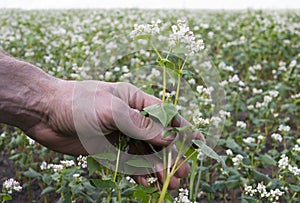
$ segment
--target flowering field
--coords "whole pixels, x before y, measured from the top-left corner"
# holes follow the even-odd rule
[[[0,10],[0,47],[11,55],[32,63],[56,77],[75,80],[92,79],[111,82],[120,81],[130,82],[147,92],[163,98],[175,100],[177,110],[206,136],[216,138],[210,145],[219,156],[210,155],[203,149],[198,150],[194,157],[188,155],[191,168],[189,176],[182,181],[178,189],[168,191],[164,198],[166,202],[300,202],[300,37],[300,13],[295,11],[283,12],[260,11],[234,12],[111,10],[32,11]],[[148,177],[149,187],[135,184],[131,178],[124,174],[117,174],[100,165],[91,157],[73,157],[52,152],[31,140],[19,130],[3,124],[0,130],[0,181],[2,188],[0,195],[0,201],[31,202],[158,202],[163,188],[158,182],[156,177]],[[144,67],[153,67],[156,63],[171,67],[179,62],[185,71],[180,70],[188,89],[180,94],[175,91],[166,91],[161,84],[162,76],[158,70],[153,68],[148,72]],[[218,92],[218,87],[224,93],[214,97],[214,92]],[[211,126],[218,126],[217,130],[210,131]],[[176,49],[179,42],[185,46]],[[192,94],[193,100],[186,99]],[[217,82],[217,87],[209,83]],[[211,131],[218,135],[210,135]]]

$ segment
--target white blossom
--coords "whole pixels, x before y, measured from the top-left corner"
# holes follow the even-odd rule
[[[237,121],[236,126],[242,128],[242,129],[246,129],[247,124],[245,122],[241,121]]]
[[[233,164],[234,166],[238,166],[242,161],[243,160],[243,156],[239,154],[237,155],[236,156],[232,158]]]
[[[148,184],[152,184],[156,182],[157,180],[157,178],[155,177],[149,177],[146,179]]]
[[[300,175],[300,169],[296,166],[288,165],[288,170],[296,176]]]
[[[245,194],[250,196],[254,196],[257,191],[257,189],[255,189],[251,186],[245,185],[244,188]]]
[[[296,152],[300,152],[300,147],[297,143],[293,148],[292,150]]]
[[[80,166],[82,168],[87,168],[87,157],[85,156],[79,155],[77,158],[78,164],[77,162],[78,166]]]
[[[280,131],[289,132],[291,128],[289,127],[291,126],[285,125],[280,125],[278,129]]]
[[[20,192],[22,190],[22,186],[20,186],[20,183],[12,178],[5,180],[3,184],[3,188],[7,191],[8,194],[13,194],[11,193],[15,191]]]
[[[243,141],[246,143],[255,143],[255,138],[251,137],[246,137],[248,138],[244,138]]]
[[[226,153],[228,156],[232,156],[233,154],[232,150],[231,149],[227,149],[226,152]]]
[[[272,138],[277,141],[282,142],[283,139],[281,135],[277,133],[273,133],[271,136],[271,138]]]
[[[280,157],[282,158],[278,161],[278,166],[280,169],[284,169],[288,167],[289,163],[288,165],[288,161],[289,161],[287,156],[284,154],[283,153]]]
[[[74,166],[75,164],[76,163],[72,160],[61,160],[60,163],[65,166],[68,167]]]

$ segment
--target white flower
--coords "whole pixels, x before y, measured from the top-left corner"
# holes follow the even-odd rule
[[[257,188],[256,188],[259,193],[260,193],[261,197],[265,197],[267,194],[266,187],[263,183],[262,181],[262,183],[258,183]]]
[[[246,129],[247,124],[245,122],[241,121],[237,121],[236,126],[242,128],[242,129]]]
[[[189,191],[186,189],[180,188],[179,191],[178,198],[177,196],[174,200],[174,203],[193,203],[188,199]]]
[[[155,22],[152,24],[136,24],[134,25],[134,29],[135,30],[131,31],[130,36],[132,38],[134,38],[141,35],[152,35],[157,34],[161,31],[160,30],[159,26],[160,22],[156,22],[155,24]]]
[[[74,166],[75,164],[76,163],[72,160],[61,160],[60,163],[65,166],[68,167]]]
[[[250,110],[254,109],[254,105],[249,105],[248,104],[247,109]]]
[[[194,78],[193,78],[189,80],[188,79],[188,83],[194,85],[196,82]]]
[[[59,164],[55,164],[51,165],[53,169],[54,172],[59,172],[63,170],[63,165]],[[49,166],[49,165],[48,164],[48,166]]]
[[[296,60],[292,60],[290,64],[289,63],[289,67],[293,68],[294,67],[297,65],[297,61]]]
[[[22,190],[22,186],[20,186],[20,183],[12,178],[5,180],[3,184],[3,188],[10,194],[12,194],[13,190],[14,191],[20,192]]]
[[[221,118],[225,119],[226,117],[229,118],[230,118],[231,114],[232,113],[222,110],[220,110],[219,113]]]
[[[285,125],[280,125],[278,129],[280,131],[282,131],[289,132],[291,128],[289,127],[291,126]]]
[[[6,137],[6,135],[4,131],[3,133],[1,133],[0,137]]]
[[[127,176],[126,179],[129,183],[133,184],[137,183],[133,180],[135,179],[133,179],[129,176]]]
[[[245,194],[250,196],[254,196],[257,191],[257,189],[253,189],[253,187],[251,186],[245,185],[244,188]]]
[[[275,90],[270,90],[269,93],[270,96],[274,98],[276,98],[279,94],[279,92]]]
[[[235,75],[231,77],[230,75],[228,82],[229,81],[231,83],[239,82],[240,80],[238,76],[238,75],[235,74]]]
[[[208,118],[204,119],[200,117],[195,117],[194,115],[193,120],[195,125],[205,126],[209,124],[209,119]]]
[[[267,95],[265,96],[264,97],[264,102],[265,106],[268,106],[266,105],[272,101],[272,97],[271,97]]]
[[[241,162],[243,160],[243,156],[239,154],[237,155],[236,156],[232,158],[233,164],[234,166],[238,166]]]
[[[46,170],[48,167],[46,162],[44,160],[40,166],[41,171],[42,170]]]
[[[293,147],[293,151],[300,152],[300,146],[297,144]]]
[[[255,138],[251,137],[246,137],[248,138],[244,138],[243,141],[246,143],[255,143]]]
[[[226,153],[228,156],[232,156],[233,154],[232,150],[231,149],[227,149],[226,152]]]
[[[271,136],[271,138],[272,138],[277,141],[282,142],[283,139],[281,135],[277,133],[273,133]]]
[[[295,99],[300,98],[300,91],[298,94],[292,95],[291,96],[292,99]]]
[[[29,145],[34,145],[35,144],[35,140],[34,140],[31,138],[27,136],[28,137],[26,137],[29,142]]]
[[[264,136],[260,135],[256,138],[260,141],[264,139]]]
[[[278,166],[280,169],[284,169],[287,168],[288,164],[289,166],[288,161],[289,161],[287,156],[284,154],[283,155],[282,153],[281,158],[278,162]]]
[[[82,168],[87,168],[87,157],[85,156],[80,155],[77,157],[78,165],[79,166]]]
[[[157,178],[153,177],[148,177],[147,179],[147,183],[150,184],[152,184],[156,182],[157,180]]]
[[[174,46],[179,43],[187,44],[186,45],[186,47],[189,51],[188,55],[192,55],[199,51],[204,49],[204,43],[202,39],[196,39],[196,36],[195,38],[194,34],[185,23],[185,21],[179,20],[177,21],[177,25],[173,25],[171,26],[172,30],[172,32],[169,37],[169,40],[170,46]]]
[[[298,138],[296,142],[300,145],[300,138]]]
[[[222,119],[219,117],[214,116],[210,118],[212,119],[210,120],[213,124],[214,126],[218,126],[221,121],[222,123]]]
[[[288,170],[296,176],[298,176],[300,173],[300,169],[296,166],[288,165]]]
[[[222,81],[219,83],[219,85],[224,87],[224,86],[228,84],[228,81],[226,80]]]
[[[79,178],[80,176],[80,174],[76,174],[78,173],[74,174],[73,173],[73,178]]]

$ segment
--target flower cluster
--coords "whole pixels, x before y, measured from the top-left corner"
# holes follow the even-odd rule
[[[85,156],[80,155],[77,157],[78,165],[79,167],[83,168],[87,168],[87,157]]]
[[[242,128],[242,129],[246,129],[247,124],[245,122],[241,121],[237,121],[236,126]]]
[[[257,195],[261,197],[259,198],[266,198],[271,202],[277,202],[279,199],[284,193],[284,192],[277,188],[273,190],[272,188],[269,192],[268,192],[265,185],[262,183],[258,183],[257,187],[255,188],[251,186],[247,185],[244,186],[244,193],[247,195],[252,196],[250,197]]]
[[[297,166],[293,166],[290,164],[289,163],[289,158],[284,154],[283,154],[279,157],[281,157],[279,161],[278,162],[278,167],[281,169],[288,169],[289,172],[296,176],[300,175],[300,170]]]
[[[60,164],[47,164],[44,160],[40,166],[41,171],[42,170],[53,169],[54,172],[60,172],[64,167],[68,168],[67,167],[75,166],[75,162],[72,160],[62,160],[61,159]]]
[[[134,30],[130,32],[130,37],[133,38],[143,35],[151,35],[158,34],[160,31],[159,25],[160,25],[162,21],[160,20],[156,20],[158,21],[154,21],[150,24],[135,24],[134,26]]]
[[[180,188],[179,191],[178,198],[177,196],[174,200],[174,203],[194,203],[192,202],[190,201],[188,197],[189,193],[190,192],[186,189]],[[195,203],[197,202],[193,202]]]
[[[271,136],[271,138],[279,142],[282,142],[283,139],[281,135],[277,133],[273,133]]]
[[[8,194],[12,194],[13,190],[14,191],[20,192],[22,190],[22,186],[20,186],[20,183],[12,178],[9,178],[11,179],[6,179],[8,180],[4,181],[3,186],[4,192],[5,190]]]
[[[241,155],[240,154],[236,155],[236,156],[232,158],[233,165],[236,166],[240,165],[240,164],[242,161],[244,157]]]

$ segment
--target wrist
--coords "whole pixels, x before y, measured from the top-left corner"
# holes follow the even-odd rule
[[[47,74],[38,68],[30,64],[5,55],[0,56],[0,122],[6,123],[20,128],[25,131],[40,122],[49,118],[49,105],[53,102],[54,96],[59,86],[60,80]]]

